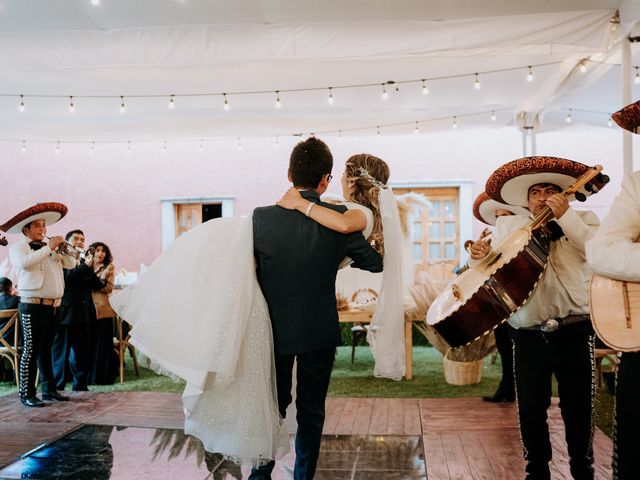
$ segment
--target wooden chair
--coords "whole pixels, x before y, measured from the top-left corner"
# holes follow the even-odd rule
[[[366,305],[375,302],[379,294],[374,289],[368,288],[359,288],[351,295],[351,302],[361,305]],[[368,324],[357,323],[351,328],[352,336],[352,347],[351,362],[354,363],[355,357],[355,348],[360,341],[367,336]]]
[[[10,309],[8,310],[0,310],[0,320],[8,319],[7,323],[0,329],[0,359],[7,358],[11,364],[14,371],[16,385],[19,385],[20,344],[19,324],[18,317],[19,319],[18,309]],[[14,328],[13,337],[10,341],[5,340],[4,336],[12,327]]]
[[[126,336],[123,333],[123,324],[124,322],[121,317],[117,316],[116,321],[117,336],[114,340],[114,348],[118,354],[119,362],[120,383],[124,383],[124,360],[125,352],[128,350],[133,362],[135,372],[137,377],[139,377],[139,370],[136,356],[135,347],[129,343],[130,336],[127,330]]]
[[[611,371],[616,372],[618,363],[619,363],[618,352],[615,350],[607,348],[595,348],[594,351],[595,367],[597,380],[597,384],[599,388],[602,386],[603,376],[602,363],[604,359],[607,359],[611,366]]]

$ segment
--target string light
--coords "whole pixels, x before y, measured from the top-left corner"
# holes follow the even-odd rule
[[[475,73],[474,89],[477,90],[479,90],[481,87],[480,81],[479,80],[478,73]]]
[[[428,87],[425,79],[423,79],[422,82],[422,94],[425,95],[429,94],[429,89]]]
[[[279,91],[275,91],[277,99],[276,97],[275,107],[278,109],[281,109],[282,105],[279,95]]]
[[[26,140],[22,140],[21,153],[25,154],[27,150],[26,141]]]
[[[342,130],[339,130],[338,133],[338,138],[339,142],[342,142],[343,141]]]
[[[120,96],[121,103],[119,111],[122,115],[123,114],[127,111],[126,110],[124,98],[124,96]]]
[[[167,140],[164,140],[163,143],[162,152],[163,154],[167,152]]]
[[[415,123],[414,134],[419,134],[420,132],[419,128],[419,124],[417,120]]]
[[[60,153],[60,142],[59,139],[56,143],[56,147],[54,152],[56,155]]]
[[[388,100],[389,96],[388,97],[388,93],[386,89],[386,85],[384,84],[382,84],[382,99],[384,100]]]
[[[377,130],[377,135],[380,136],[381,134],[380,126],[376,126]]]
[[[204,139],[200,139],[199,149],[199,153],[202,153],[204,150]]]
[[[639,67],[635,67],[636,73],[634,80],[634,82],[637,86],[638,85],[640,84],[640,74]]]
[[[332,92],[332,87],[329,87],[329,91],[328,102],[329,105],[333,105],[334,103],[334,98]]]
[[[580,63],[579,70],[582,73],[586,73],[587,69],[586,61],[584,60],[583,59]]]
[[[457,117],[455,116],[453,116],[452,128],[455,129],[459,128],[458,127],[457,121]]]
[[[127,155],[131,154],[132,150],[131,141],[127,141],[127,146],[126,153]]]
[[[237,143],[236,147],[238,151],[242,150],[242,144],[241,137],[238,137],[237,139]]]
[[[95,152],[95,141],[92,141],[91,143],[90,150],[90,154],[92,154],[92,156]]]
[[[23,95],[20,95],[20,103],[18,108],[19,112],[24,113],[26,108],[25,108]]]
[[[69,99],[70,99],[69,110],[70,113],[75,113],[76,109],[75,104],[74,106],[73,96],[70,96]]]
[[[174,95],[171,95],[170,98],[168,105],[168,107],[171,111],[172,110],[175,108],[174,98]]]
[[[569,109],[569,112],[566,118],[565,117],[565,121],[567,124],[571,124],[573,120],[572,119],[572,109]]]
[[[607,126],[610,127],[614,126],[613,125],[613,122],[611,118],[609,118],[607,122]]]
[[[528,69],[527,81],[529,82],[533,82],[534,78],[533,72],[532,70],[532,66],[529,66]]]
[[[230,105],[227,98],[227,94],[225,93],[223,93],[223,97],[224,101],[223,107],[225,111],[229,111],[230,107]]]
[[[279,148],[279,138],[280,137],[276,136],[275,135],[274,148]]]
[[[493,122],[497,121],[496,120],[496,116],[495,111],[491,111],[490,120]]]

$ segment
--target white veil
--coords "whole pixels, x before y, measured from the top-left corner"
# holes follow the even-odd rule
[[[379,205],[384,238],[383,278],[381,290],[367,336],[375,362],[374,376],[399,380],[405,375],[404,311],[403,306],[405,288],[403,272],[403,235],[395,196],[390,188],[379,188]]]

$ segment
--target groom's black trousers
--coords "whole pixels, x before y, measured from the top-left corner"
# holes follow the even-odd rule
[[[292,400],[292,377],[294,360],[297,360],[296,384],[296,417],[298,425],[295,443],[296,456],[294,471],[294,480],[310,480],[314,477],[320,448],[321,438],[325,416],[325,402],[335,355],[335,347],[299,354],[275,354],[276,375],[279,411],[284,419],[287,408]],[[269,479],[276,462],[271,462],[264,466],[253,470],[250,479]]]

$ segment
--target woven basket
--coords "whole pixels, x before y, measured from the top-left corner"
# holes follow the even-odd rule
[[[445,355],[443,359],[444,374],[446,382],[453,385],[467,385],[476,384],[481,381],[482,373],[483,359],[469,362],[463,362],[448,360]]]

